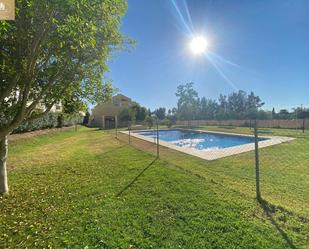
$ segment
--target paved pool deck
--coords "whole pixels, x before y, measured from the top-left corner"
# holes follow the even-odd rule
[[[255,144],[251,143],[220,149],[215,149],[199,150],[194,148],[190,148],[182,147],[175,145],[173,143],[160,140],[159,145],[185,153],[191,155],[207,160],[214,160],[238,154],[255,150]],[[297,139],[295,138],[279,136],[267,136],[263,135],[258,137],[268,139],[266,140],[259,141],[259,148],[263,148],[291,141]],[[222,132],[202,130],[184,129],[177,128],[177,130],[187,130],[204,133],[219,134],[227,135],[231,136],[254,137],[253,135]],[[131,136],[154,144],[154,138],[148,137],[137,133],[137,132],[150,131],[152,130],[136,130],[130,132]],[[129,135],[129,131],[119,131],[124,134]],[[159,129],[162,130],[168,130],[170,129]],[[176,129],[171,129],[172,130]]]

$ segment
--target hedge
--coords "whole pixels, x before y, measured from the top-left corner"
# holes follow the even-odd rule
[[[64,126],[70,126],[75,124],[76,123],[80,124],[81,122],[82,124],[82,117],[78,114],[72,114],[52,113],[48,113],[48,114],[40,118],[27,122],[24,123],[14,130],[13,133],[19,133],[33,131],[43,129],[59,127],[60,128]]]

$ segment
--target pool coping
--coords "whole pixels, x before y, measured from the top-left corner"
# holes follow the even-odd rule
[[[214,160],[246,152],[253,151],[255,148],[255,143],[250,143],[221,149],[199,150],[194,148],[190,148],[180,147],[169,142],[164,141],[159,139],[159,145],[162,146],[191,155],[207,160]],[[264,138],[268,140],[258,141],[259,148],[263,148],[279,144],[290,141],[294,140],[297,138],[278,136],[267,136],[263,135],[258,137],[263,139]],[[232,136],[249,137],[254,137],[254,135],[246,134],[232,133],[216,131],[200,130],[189,129],[177,128],[171,129],[159,129],[162,130],[185,130],[199,132],[204,133],[219,134]],[[147,141],[156,144],[153,139],[135,132],[152,131],[150,130],[139,130],[137,131],[131,131],[130,134],[133,137]],[[129,135],[129,131],[119,131],[124,134]]]

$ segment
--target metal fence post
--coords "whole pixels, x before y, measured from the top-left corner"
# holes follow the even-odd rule
[[[159,158],[159,135],[158,122],[158,118],[157,120],[157,158]]]
[[[115,129],[116,135],[116,139],[118,139],[118,118],[119,117],[115,116]]]
[[[257,120],[255,120],[254,128],[255,146],[255,164],[256,182],[256,197],[259,202],[261,199],[260,187],[259,164],[259,155],[258,138],[258,127]]]
[[[130,136],[131,130],[131,125],[129,121],[128,125],[129,133],[129,145],[131,142]]]

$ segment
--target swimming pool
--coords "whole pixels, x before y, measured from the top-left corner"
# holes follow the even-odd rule
[[[254,138],[250,136],[229,135],[225,134],[204,132],[196,131],[192,130],[172,129],[174,130],[159,130],[159,139],[164,141],[169,142],[177,146],[187,148],[193,148],[199,150],[207,151],[208,150],[221,149],[252,143],[254,143]],[[157,135],[152,131],[142,131],[138,132],[138,134],[152,138]],[[259,141],[265,140],[265,138],[260,138]]]
[[[248,135],[231,133],[200,130],[182,129],[163,129],[159,131],[159,144],[164,147],[175,150],[207,160],[214,160],[250,151],[254,151],[255,147],[254,139],[253,135]],[[131,145],[136,145],[139,149],[154,148],[148,145],[139,140],[142,140],[147,143],[156,144],[156,135],[153,130],[147,130],[131,131],[125,130],[127,131],[120,131],[120,133],[136,139],[132,140],[128,139],[127,141],[131,141]],[[296,138],[263,135],[259,137],[259,148],[262,148],[275,145],[293,140]]]

